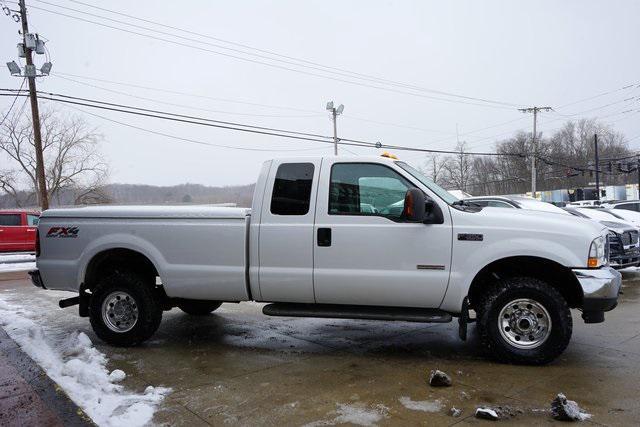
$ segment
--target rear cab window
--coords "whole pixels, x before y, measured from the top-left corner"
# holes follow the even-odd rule
[[[313,180],[314,170],[314,165],[311,163],[284,163],[279,166],[276,173],[271,200],[270,210],[273,215],[306,215],[309,211]]]
[[[21,215],[19,214],[0,214],[0,226],[21,226]]]

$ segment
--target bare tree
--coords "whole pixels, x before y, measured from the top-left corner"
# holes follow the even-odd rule
[[[423,165],[419,169],[434,182],[438,184],[442,184],[444,179],[445,167],[447,159],[436,153],[431,153],[433,154],[428,154]]]
[[[465,153],[466,147],[466,142],[458,142],[455,149],[459,153],[449,156],[444,165],[445,176],[444,181],[448,187],[465,191],[467,191],[467,185],[471,179],[472,165],[471,158]]]
[[[42,140],[45,165],[46,180],[48,195],[51,200],[58,200],[60,194],[70,192],[76,195],[76,201],[85,199],[95,201],[102,198],[97,196],[103,193],[99,190],[104,184],[108,175],[108,166],[98,149],[102,136],[89,126],[82,118],[64,115],[56,110],[48,109],[41,113]],[[34,200],[36,188],[35,153],[33,131],[30,119],[25,115],[15,115],[5,120],[0,129],[0,155],[8,157],[11,167],[0,172],[0,189],[13,196],[17,205]],[[20,200],[19,190],[26,190],[29,200]]]

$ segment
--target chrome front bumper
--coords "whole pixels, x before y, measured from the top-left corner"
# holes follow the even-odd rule
[[[577,278],[583,292],[583,300],[582,307],[584,320],[589,323],[596,323],[604,321],[604,312],[612,310],[617,306],[618,298],[621,287],[621,274],[617,271],[610,267],[605,267],[598,269],[574,269],[573,271]]]

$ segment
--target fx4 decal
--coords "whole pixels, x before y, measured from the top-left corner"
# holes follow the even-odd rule
[[[46,237],[49,238],[74,238],[78,237],[79,228],[74,226],[75,227],[51,227],[48,231]]]

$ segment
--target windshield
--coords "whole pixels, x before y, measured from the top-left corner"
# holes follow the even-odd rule
[[[439,186],[429,178],[424,175],[420,171],[405,163],[397,160],[396,164],[426,186],[438,196],[446,202],[446,203],[451,204],[459,200],[459,199],[444,189]]]
[[[518,198],[514,200],[524,209],[551,212],[565,214],[570,214],[564,210],[552,204],[547,202],[542,202],[534,199]]]

